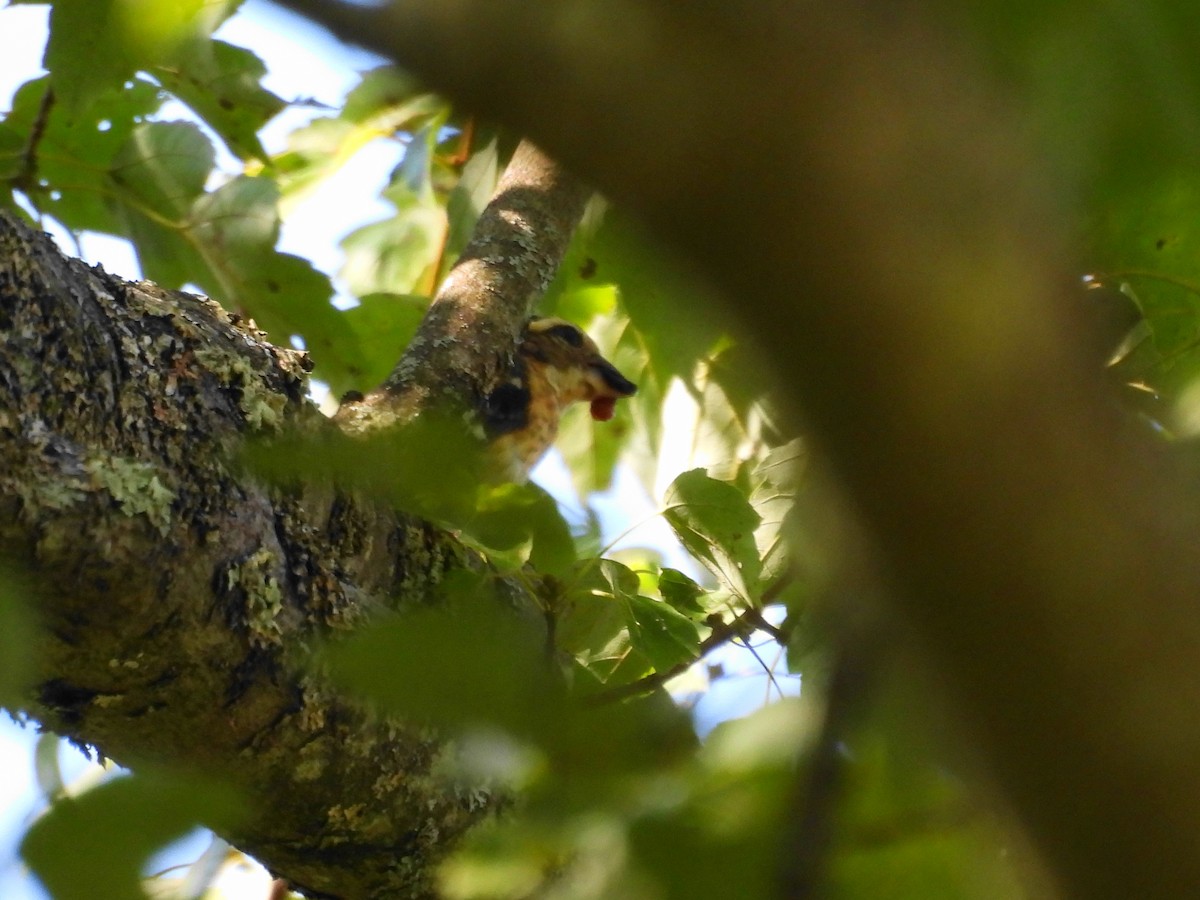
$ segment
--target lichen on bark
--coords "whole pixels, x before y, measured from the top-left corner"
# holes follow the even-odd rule
[[[297,667],[297,651],[332,629],[344,630],[378,609],[427,599],[444,573],[469,562],[452,536],[365,496],[322,483],[269,486],[235,462],[234,451],[246,435],[291,431],[312,434],[335,428],[306,398],[308,360],[302,353],[270,345],[262,333],[208,299],[127,282],[62,256],[48,238],[0,214],[0,534],[6,556],[31,575],[39,621],[37,677],[23,710],[43,725],[126,765],[157,764],[215,773],[240,787],[256,815],[229,838],[315,897],[429,896],[432,866],[463,831],[490,812],[433,770],[442,744],[435,734],[373,717]]]

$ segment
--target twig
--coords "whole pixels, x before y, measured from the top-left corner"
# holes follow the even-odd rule
[[[836,658],[827,694],[825,713],[820,734],[806,766],[796,776],[789,806],[791,814],[783,824],[780,845],[779,896],[802,900],[819,895],[833,838],[834,811],[843,787],[844,762],[842,745],[860,707],[873,671],[875,656],[858,635],[849,639]]]
[[[600,692],[586,699],[585,704],[589,706],[599,706],[648,693],[660,687],[671,679],[681,674],[714,649],[743,633],[745,620],[742,615],[727,623],[721,623],[713,627],[712,632],[699,645],[700,651],[696,658],[679,663],[669,669],[655,672],[635,681]]]
[[[29,136],[21,155],[22,164],[19,174],[12,179],[12,183],[25,192],[30,193],[37,191],[40,187],[37,183],[37,172],[38,168],[37,149],[44,136],[50,113],[55,103],[55,95],[52,87],[48,86],[43,94],[37,114],[31,125]]]
[[[765,631],[781,644],[787,645],[785,631],[769,623],[762,615],[758,606],[745,609],[729,622],[715,621],[711,626],[713,631],[699,644],[699,652],[694,659],[681,662],[666,670],[655,672],[635,681],[600,692],[588,698],[586,704],[590,706],[598,706],[644,694],[657,689],[671,679],[683,673],[713,650],[733,639],[746,636],[754,630]],[[765,605],[779,595],[795,578],[794,570],[789,569],[763,592],[761,600]]]

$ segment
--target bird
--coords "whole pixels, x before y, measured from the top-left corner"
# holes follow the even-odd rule
[[[562,412],[574,402],[589,402],[592,419],[606,422],[614,416],[617,400],[634,396],[638,387],[602,356],[594,341],[573,323],[557,317],[534,317],[526,321],[508,377],[484,398],[482,417],[488,445],[488,456],[497,480],[523,483],[534,466],[555,441]]]

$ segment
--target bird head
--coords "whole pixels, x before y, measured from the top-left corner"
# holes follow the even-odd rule
[[[617,400],[635,395],[637,387],[601,355],[594,341],[575,325],[560,318],[534,317],[528,321],[518,352],[525,362],[531,381],[541,378],[556,400],[560,410],[575,401],[589,401],[591,414],[594,420],[607,421],[613,417]]]
[[[637,387],[601,355],[594,342],[576,326],[562,319],[535,316],[525,324],[511,374],[484,398],[482,409],[484,429],[489,439],[494,468],[506,479],[521,481],[555,440],[562,411],[572,403],[587,401],[594,419],[605,422],[613,417],[617,400],[636,394]]]

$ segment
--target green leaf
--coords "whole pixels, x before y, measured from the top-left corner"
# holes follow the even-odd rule
[[[323,180],[348,164],[363,147],[380,138],[393,139],[397,133],[428,120],[441,121],[449,113],[445,101],[435,95],[416,91],[409,77],[392,67],[384,67],[364,73],[360,82],[347,96],[345,104],[338,116],[317,118],[289,134],[287,150],[273,159],[272,168],[278,177],[282,193],[289,203],[296,202]]]
[[[316,436],[294,434],[245,444],[240,459],[259,476],[284,484],[299,480],[324,480],[344,488],[367,491],[405,511],[458,529],[474,514],[485,461],[482,445],[458,417],[424,415],[393,429],[380,429],[365,439],[352,438],[338,431],[326,430]]]
[[[474,153],[463,168],[461,176],[446,201],[446,212],[448,225],[443,265],[439,276],[443,277],[455,262],[470,238],[479,216],[493,195],[500,174],[496,142],[491,140],[486,146]]]
[[[51,7],[50,30],[44,61],[56,98],[69,118],[85,108],[93,100],[129,80],[139,68],[156,61],[156,55],[145,59],[130,46],[116,10],[116,0],[61,0]]]
[[[755,539],[762,565],[761,579],[764,583],[780,578],[790,565],[790,557],[787,525],[791,520],[807,454],[803,441],[796,439],[768,451],[761,461],[753,465],[751,476],[752,488],[749,499],[751,505],[762,521],[755,532]]]
[[[25,83],[15,94],[12,111],[0,124],[1,145],[9,149],[7,158],[0,149],[0,168],[33,182],[16,184],[36,206],[72,229],[86,229],[121,235],[124,231],[111,200],[112,183],[107,174],[113,160],[130,139],[141,119],[157,110],[160,103],[160,90],[142,79],[135,79],[127,89],[102,95],[72,119],[53,102],[45,104],[49,80],[41,78]],[[22,154],[35,128],[43,128],[32,170],[26,171]]]
[[[779,888],[781,821],[793,792],[797,753],[813,722],[799,701],[784,701],[718,727],[693,757],[693,764],[679,786],[685,791],[678,802],[650,810],[630,824],[630,847],[640,873],[653,879],[661,896],[675,898],[772,898],[781,896]],[[884,896],[867,892],[863,897]]]
[[[291,335],[299,335],[318,365],[314,375],[326,381],[336,393],[346,390],[354,382],[358,345],[349,323],[330,303],[333,291],[329,278],[315,269],[307,260],[274,250],[279,231],[278,189],[269,178],[239,176],[216,191],[198,198],[192,212],[193,239],[202,247],[209,274],[197,272],[192,278],[225,304],[250,314],[276,341],[285,345]]]
[[[211,3],[206,0],[58,0],[52,5],[45,63],[58,100],[69,119],[84,112],[89,105],[104,94],[118,90],[139,71],[148,71],[172,57],[192,35],[207,36],[237,3]]]
[[[1200,70],[1195,39],[1200,30],[1200,10],[1193,4],[1159,0],[1099,7],[1084,0],[1051,0],[1045,3],[1007,3],[1002,0],[990,0],[965,8],[960,4],[945,4],[957,16],[966,13],[978,45],[1007,83],[1022,92],[1028,124],[1057,165],[1057,176],[1086,184],[1085,195],[1101,200],[1113,184],[1130,183],[1169,168],[1192,165],[1200,145]]]
[[[638,574],[615,560],[603,559],[577,572],[557,627],[558,645],[592,668],[601,681],[616,684],[642,677],[651,670],[666,671],[681,662],[693,660],[699,656],[699,636],[695,623],[666,603],[640,594]]]
[[[604,563],[590,560],[579,565],[565,598],[564,608],[559,614],[556,626],[556,642],[558,647],[574,656],[581,664],[591,667],[602,661],[615,662],[627,656],[630,647],[624,612],[599,568]]]
[[[630,842],[640,868],[651,876],[659,889],[655,895],[670,900],[724,900],[734,895],[740,900],[765,900],[779,896],[773,877],[777,864],[772,854],[773,844],[765,835],[732,831],[714,834],[700,817],[686,814],[649,816],[636,822],[631,829]]]
[[[934,716],[930,716],[924,690],[896,667],[880,678],[868,701],[856,706],[853,725],[842,738],[846,749],[840,760],[841,798],[833,817],[829,873],[821,895],[849,899],[881,894],[903,898],[1004,898],[1042,895],[1021,882],[1019,843],[1003,833],[1000,823],[983,809],[947,761]]]
[[[608,209],[597,227],[583,231],[553,289],[566,295],[579,288],[611,283],[619,286],[621,303],[645,344],[655,375],[663,385],[674,375],[689,380],[697,361],[708,355],[728,330],[719,310],[723,307],[714,293],[691,266],[678,259],[633,221]],[[706,311],[702,317],[693,313],[700,307]]]
[[[391,620],[360,630],[351,638],[328,647],[321,656],[334,682],[408,720],[446,726],[493,725],[524,735],[546,732],[561,713],[565,695],[547,659],[540,623],[523,621],[501,603],[482,576],[461,575],[445,588],[453,600],[436,608],[415,609]]]
[[[760,585],[761,564],[754,533],[761,520],[742,493],[730,484],[710,478],[703,470],[697,469],[679,475],[666,493],[667,508],[664,517],[689,552],[716,576],[721,584],[751,603],[757,595]]]
[[[131,133],[128,140],[114,158],[109,168],[113,197],[118,202],[126,204],[149,216],[182,226],[182,221],[203,191],[214,164],[215,155],[209,140],[196,124],[181,122],[154,122],[138,126]]]
[[[532,484],[509,484],[485,490],[475,513],[462,527],[464,535],[474,538],[483,548],[510,549],[522,544],[530,546],[527,561],[540,574],[563,575],[575,562],[574,543],[570,531],[553,498],[541,488]]]
[[[619,611],[629,635],[629,646],[658,672],[665,672],[677,664],[697,659],[700,654],[700,640],[695,623],[663,601],[649,598],[638,593],[641,583],[634,571],[612,559],[601,559],[595,570],[600,577],[603,588],[592,591]],[[639,677],[645,672],[632,673],[627,665],[623,674],[631,679]]]
[[[29,142],[28,129],[14,128],[10,117],[0,120],[0,180],[8,182],[19,177],[25,168],[24,152]]]
[[[196,37],[182,43],[172,57],[154,70],[154,74],[165,88],[186,104],[219,135],[231,152],[243,160],[253,158],[266,160],[266,154],[258,137],[258,131],[285,106],[284,102],[259,84],[266,71],[261,59],[249,50],[205,37]]]
[[[222,296],[214,279],[205,277],[210,270],[204,252],[189,229],[193,206],[204,194],[204,187],[213,165],[214,152],[206,136],[193,123],[144,123],[132,129],[127,140],[110,161],[106,189],[108,205],[121,227],[106,229],[126,234],[133,243],[145,276],[167,287],[181,287],[189,281],[204,284],[212,294]]]
[[[57,900],[91,900],[100,896],[114,900],[142,900],[140,870],[151,854],[202,823],[217,828],[229,828],[239,816],[238,797],[225,785],[204,779],[174,775],[139,773],[132,777],[117,777],[75,798],[63,798],[53,805],[48,813],[31,826],[21,845],[21,853],[28,865]]]
[[[1113,289],[1126,285],[1137,300],[1153,339],[1154,354],[1140,363],[1154,388],[1174,397],[1200,376],[1200,262],[1200,232],[1195,223],[1200,212],[1200,191],[1195,174],[1188,172],[1130,186],[1129,191],[1111,196],[1111,207],[1094,220],[1091,232],[1091,261],[1100,280]]]
[[[350,233],[341,243],[346,260],[341,274],[353,292],[359,295],[382,292],[429,294],[434,270],[438,262],[446,229],[446,214],[430,192],[420,188],[416,193],[405,183],[397,181],[384,192],[384,196],[397,208],[393,217],[364,226]]]
[[[354,381],[350,387],[365,392],[382,383],[392,370],[412,338],[428,307],[429,299],[423,296],[386,293],[372,293],[360,297],[359,305],[341,313],[355,333],[358,355],[352,369]]]
[[[662,568],[658,578],[658,588],[665,602],[682,614],[705,615],[708,610],[697,600],[705,591],[693,579],[673,568]]]
[[[340,116],[345,121],[361,124],[386,112],[390,114],[399,109],[405,109],[404,121],[408,121],[420,110],[425,114],[433,112],[436,107],[428,104],[432,95],[426,93],[412,76],[395,66],[385,65],[363,72],[357,85],[347,93]]]
[[[623,595],[622,600],[627,618],[627,625],[633,647],[649,659],[656,671],[663,672],[668,671],[678,664],[691,662],[699,658],[699,636],[694,622],[664,602],[640,595]]]

